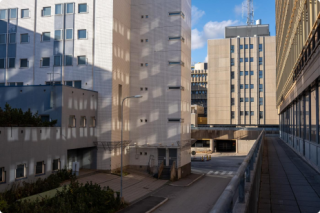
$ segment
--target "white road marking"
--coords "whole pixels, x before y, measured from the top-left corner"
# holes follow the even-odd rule
[[[210,171],[206,174],[209,175],[213,173],[213,171]]]
[[[224,171],[220,174],[223,175],[224,175],[228,172]]]

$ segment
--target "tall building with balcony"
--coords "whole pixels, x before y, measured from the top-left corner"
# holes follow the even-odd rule
[[[204,108],[204,116],[208,115],[207,114],[207,98],[208,78],[208,64],[206,63],[196,63],[191,71],[191,101],[192,105],[196,105],[203,106]]]
[[[281,137],[299,153],[304,156],[310,162],[315,165],[320,165],[316,154],[316,150],[319,149],[319,88],[319,82],[320,72],[319,65],[320,59],[319,52],[320,30],[319,18],[320,4],[318,0],[312,0],[308,1],[304,0],[294,1],[276,0],[276,28],[277,38],[276,42],[277,46],[277,58],[276,62],[277,70],[276,95],[277,107],[280,118]]]
[[[251,25],[247,26],[226,27],[224,39],[208,40],[208,62],[209,66],[208,85],[208,124],[221,125],[254,126],[277,125],[279,122],[276,109],[275,98],[275,87],[276,77],[275,56],[276,54],[275,37],[269,35],[269,25]]]

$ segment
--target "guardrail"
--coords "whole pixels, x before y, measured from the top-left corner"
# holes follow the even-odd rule
[[[259,194],[260,184],[261,170],[262,160],[263,142],[265,133],[264,129],[260,134],[250,151],[238,170],[236,174],[232,179],[210,212],[211,213],[233,213],[235,208],[239,212],[257,212],[257,203]]]

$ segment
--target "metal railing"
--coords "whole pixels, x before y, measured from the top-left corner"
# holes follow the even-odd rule
[[[214,206],[209,213],[232,213],[236,205],[241,204],[245,206],[244,208],[240,208],[240,206],[237,206],[237,212],[256,212],[257,206],[257,196],[259,196],[261,170],[262,160],[262,146],[264,138],[265,132],[264,129],[260,134],[247,156],[239,168],[236,174],[232,179]],[[246,197],[246,191],[250,188],[249,193]]]

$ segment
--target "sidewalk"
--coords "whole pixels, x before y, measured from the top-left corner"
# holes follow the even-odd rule
[[[299,156],[285,144],[282,140],[277,137],[266,137],[266,140],[264,144],[264,148],[262,168],[258,213],[283,213],[287,212],[294,213],[316,213],[320,211],[320,174],[318,173],[312,168]]]

